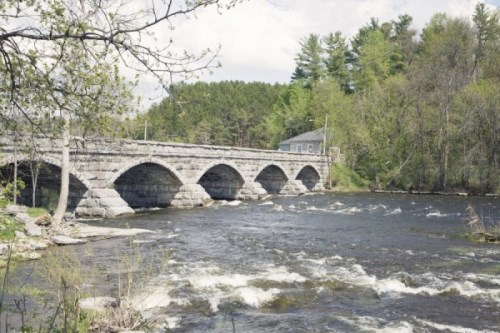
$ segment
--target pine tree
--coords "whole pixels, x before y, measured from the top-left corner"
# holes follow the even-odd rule
[[[296,70],[292,79],[295,81],[303,80],[306,87],[310,88],[314,82],[321,80],[325,75],[325,70],[322,58],[322,54],[323,50],[320,36],[316,34],[311,34],[300,41],[301,50],[295,59],[297,64]]]

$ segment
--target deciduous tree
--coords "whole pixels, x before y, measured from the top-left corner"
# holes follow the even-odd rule
[[[129,87],[124,84],[118,68],[125,67],[138,73],[146,73],[156,78],[161,86],[167,87],[173,75],[188,75],[198,70],[209,69],[216,65],[214,61],[218,51],[208,49],[196,55],[182,51],[177,53],[172,40],[155,40],[154,33],[157,28],[167,31],[174,28],[175,20],[184,18],[207,6],[213,6],[219,9],[232,7],[238,0],[157,1],[103,0],[28,0],[24,1],[9,0],[0,2],[0,90],[4,99],[11,101],[29,121],[38,123],[40,119],[53,118],[56,112],[60,115],[57,128],[63,132],[62,183],[60,198],[67,194],[68,164],[67,151],[70,134],[69,123],[71,119],[90,119],[95,123],[107,112],[118,111],[120,104],[119,97],[110,105],[111,96],[127,96]],[[65,208],[65,201],[62,197],[54,220],[59,223]],[[22,101],[28,101],[32,107],[28,109]]]

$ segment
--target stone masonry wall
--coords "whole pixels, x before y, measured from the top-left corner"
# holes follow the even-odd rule
[[[173,193],[169,201],[172,206],[190,207],[204,204],[211,198],[198,183],[202,176],[213,167],[223,164],[228,167],[218,169],[231,169],[241,178],[237,181],[226,174],[221,179],[220,188],[227,187],[227,192],[240,199],[260,199],[267,193],[256,179],[265,168],[271,166],[281,169],[286,178],[272,180],[283,185],[280,194],[298,194],[306,192],[308,187],[313,190],[321,190],[328,170],[328,163],[326,157],[321,155],[306,154],[232,147],[166,143],[147,141],[104,139],[94,139],[90,140],[74,139],[72,143],[71,156],[71,173],[87,187],[88,191],[82,200],[76,212],[85,215],[97,215],[114,216],[133,211],[114,188],[116,180],[132,168],[146,164],[154,164],[159,170],[163,168],[168,171],[170,176],[178,179],[180,185],[177,193]],[[60,167],[60,140],[41,138],[38,141],[38,155],[40,160]],[[4,164],[13,162],[13,146],[8,137],[0,137],[1,150],[0,161]],[[147,190],[148,182],[143,181],[136,187],[143,192]],[[311,170],[315,170],[316,178],[299,179],[309,174]],[[27,159],[25,155],[18,152],[18,160]],[[129,184],[128,191],[133,190],[135,185]],[[308,166],[309,173],[301,171]],[[145,203],[150,199],[145,198]]]

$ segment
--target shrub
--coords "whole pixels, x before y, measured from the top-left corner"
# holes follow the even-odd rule
[[[12,218],[7,216],[0,216],[0,241],[12,241],[15,237],[15,232],[18,231],[22,231],[22,225],[20,224]]]
[[[342,165],[337,164],[332,167],[331,173],[332,177],[332,184],[333,186],[356,190],[362,189],[366,189],[369,183],[368,181],[364,179],[357,173],[353,170],[347,167]]]
[[[485,219],[477,214],[474,209],[470,204],[467,208],[467,210],[469,213],[469,217],[466,222],[466,228],[468,229],[468,233],[467,237],[471,239],[476,240],[487,242],[500,242],[500,221],[489,221],[489,223],[485,223]]]

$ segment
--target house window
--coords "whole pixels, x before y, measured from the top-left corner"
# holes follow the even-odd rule
[[[302,145],[301,144],[297,144],[296,149],[297,152],[300,153],[302,152]]]
[[[308,153],[312,154],[313,152],[313,144],[308,144]]]

